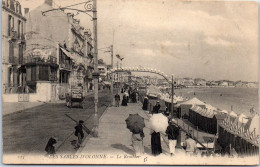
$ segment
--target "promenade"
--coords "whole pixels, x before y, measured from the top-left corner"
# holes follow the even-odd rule
[[[102,164],[102,163],[123,164],[127,163],[134,164],[148,164],[150,163],[167,164],[167,162],[172,165],[172,159],[185,154],[183,149],[176,149],[176,157],[171,157],[169,153],[168,143],[167,139],[163,139],[161,143],[162,145],[163,153],[158,156],[154,157],[151,153],[151,138],[149,124],[149,119],[150,115],[143,111],[138,103],[128,103],[128,106],[112,107],[108,107],[104,114],[100,119],[99,124],[99,138],[93,138],[90,134],[88,137],[83,143],[81,147],[75,155],[82,156],[87,156],[91,155],[100,156],[104,156],[97,162],[90,162],[93,163]],[[125,119],[131,114],[134,114],[137,113],[145,119],[146,126],[144,129],[144,135],[145,133],[144,142],[145,154],[138,158],[132,156],[134,155],[131,138],[131,133],[126,127]],[[163,159],[165,161],[160,161]]]

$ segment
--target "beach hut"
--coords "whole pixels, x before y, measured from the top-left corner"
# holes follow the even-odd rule
[[[213,124],[212,122],[213,126],[213,134],[218,134],[219,136],[219,124],[223,122],[223,120],[228,116],[226,114],[218,113],[220,114],[215,114],[213,117]]]
[[[195,97],[191,99],[183,102],[176,105],[176,108],[177,106],[180,110],[181,117],[189,117],[189,109],[194,105],[200,106],[205,108],[205,106],[206,104]]]
[[[195,124],[195,118],[196,114],[195,110],[196,106],[194,105],[188,110],[190,110],[189,113],[190,113],[189,116],[189,121],[193,124]]]

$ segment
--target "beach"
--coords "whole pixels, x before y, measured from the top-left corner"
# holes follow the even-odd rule
[[[176,89],[174,90],[176,95],[178,96],[182,96],[184,98],[191,98],[196,97],[202,101],[212,105],[213,106],[223,110],[224,109],[228,111],[231,111],[231,106],[233,106],[233,111],[239,114],[243,113],[245,115],[249,116],[250,114],[250,108],[254,107],[257,111],[259,110],[259,106],[258,101],[259,101],[258,94],[258,88],[232,88],[228,87],[230,88],[192,88]]]

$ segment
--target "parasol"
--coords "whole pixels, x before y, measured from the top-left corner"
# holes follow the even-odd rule
[[[150,119],[150,123],[151,129],[152,129],[156,132],[163,132],[163,134],[166,130],[168,126],[168,118],[161,113],[157,114],[153,114],[153,115]]]
[[[129,117],[125,120],[127,125],[127,127],[132,133],[136,133],[136,134],[141,132],[145,126],[144,120],[143,116],[142,118],[139,114],[129,114]]]

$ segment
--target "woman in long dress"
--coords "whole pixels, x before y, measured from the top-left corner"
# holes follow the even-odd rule
[[[161,153],[162,153],[161,141],[160,137],[160,133],[158,132],[153,131],[151,134],[151,143],[152,155],[156,156],[160,154]]]
[[[144,148],[143,141],[144,135],[143,130],[139,130],[138,132],[133,132],[132,135],[132,141],[133,147],[135,154],[135,156],[142,156],[140,155],[144,154]]]
[[[127,106],[127,98],[126,94],[123,95],[122,106]]]
[[[148,97],[145,97],[144,100],[143,104],[143,108],[141,109],[146,110],[148,109]]]

